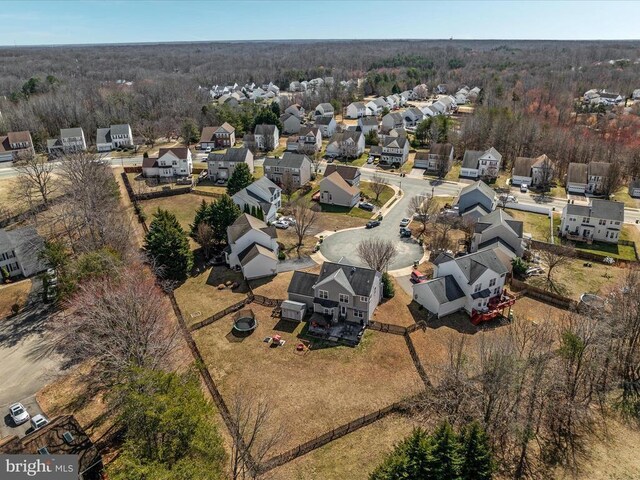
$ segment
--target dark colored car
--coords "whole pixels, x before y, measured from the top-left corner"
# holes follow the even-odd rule
[[[401,229],[400,227],[400,237],[403,238],[410,238],[412,235],[412,233],[410,229],[402,227]]]
[[[358,206],[362,209],[368,211],[373,211],[374,209],[374,205],[368,202],[360,202]]]
[[[381,222],[380,222],[376,220],[368,221],[365,227],[368,229],[373,228],[379,226]]]

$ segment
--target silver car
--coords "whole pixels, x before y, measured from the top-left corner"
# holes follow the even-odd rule
[[[31,418],[25,407],[20,403],[16,403],[10,406],[10,414],[13,421],[15,425],[20,425],[26,422]]]
[[[43,427],[49,423],[49,420],[43,415],[39,414],[34,416],[31,420],[31,427],[32,425],[34,431],[39,429]]]

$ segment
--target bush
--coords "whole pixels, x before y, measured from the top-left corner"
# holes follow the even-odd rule
[[[512,261],[513,272],[515,275],[522,276],[525,274],[529,266],[529,264],[519,257],[515,257]]]
[[[383,292],[383,297],[386,298],[393,298],[395,294],[395,289],[390,276],[386,271],[382,276]]]
[[[284,252],[283,251],[279,251],[278,255],[278,259],[281,261],[284,261],[286,258],[286,256]]]
[[[14,303],[11,307],[11,311],[13,315],[16,315],[20,310],[20,305],[16,303]]]

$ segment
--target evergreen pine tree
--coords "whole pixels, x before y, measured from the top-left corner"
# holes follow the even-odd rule
[[[158,267],[161,267],[164,278],[175,280],[184,280],[193,267],[193,256],[186,233],[179,224],[174,214],[166,210],[158,209],[150,225],[148,234],[146,235],[144,248],[155,261]]]
[[[260,219],[260,220],[264,221],[264,213],[261,207],[256,207],[256,218]]]
[[[251,214],[251,212],[249,204],[245,204],[243,208],[243,212],[249,214]]]
[[[203,199],[200,205],[196,211],[194,220],[190,227],[190,236],[194,239],[196,235],[198,230],[199,225],[209,217],[210,213],[210,205]]]
[[[370,476],[370,480],[389,480],[420,479],[427,480],[431,478],[431,465],[432,463],[431,452],[432,447],[430,437],[423,429],[418,428],[413,431],[411,435],[398,444],[390,454],[385,459],[382,464],[375,469]]]
[[[235,168],[231,176],[228,181],[227,188],[227,193],[231,196],[250,185],[254,180],[249,168],[249,166],[245,163],[239,163]]]
[[[217,243],[225,243],[227,238],[227,229],[242,213],[240,209],[228,195],[224,195],[211,204],[210,209],[210,215],[208,218],[207,222],[212,228],[214,232],[214,237]]]
[[[488,480],[492,479],[493,463],[488,438],[485,432],[477,422],[473,422],[464,429],[460,434],[461,452],[463,457],[461,470],[462,480]]]
[[[434,480],[462,480],[461,473],[462,459],[460,453],[460,446],[456,435],[449,423],[445,421],[436,431],[432,439],[433,443],[432,456],[432,471]]]

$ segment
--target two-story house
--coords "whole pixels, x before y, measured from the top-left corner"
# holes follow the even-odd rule
[[[568,167],[566,181],[566,188],[569,193],[584,194],[591,194],[596,195],[601,194],[609,172],[610,164],[606,162],[592,162],[588,164],[570,163]]]
[[[404,122],[407,127],[414,127],[423,121],[425,116],[423,112],[419,108],[415,107],[411,107],[404,111],[403,116],[404,114]]]
[[[281,158],[275,157],[267,157],[264,161],[264,175],[270,180],[278,185],[283,185],[286,175],[290,175],[292,179],[295,188],[299,188],[309,182],[311,178],[312,163],[306,155],[292,152],[284,152]]]
[[[326,148],[325,153],[326,156],[332,158],[356,158],[363,154],[365,149],[365,139],[362,132],[348,130],[340,133],[335,133],[330,139]]]
[[[404,164],[408,160],[409,146],[409,140],[405,137],[400,136],[396,137],[385,137],[381,145],[381,151],[380,164],[394,166],[398,167]]]
[[[353,119],[357,119],[371,114],[370,110],[366,106],[364,102],[353,102],[347,106],[346,111],[346,118]]]
[[[202,130],[199,144],[201,149],[204,150],[208,148],[215,149],[229,148],[235,145],[236,138],[235,137],[235,128],[226,122],[219,126],[214,126],[204,127]]]
[[[22,131],[18,132],[8,132],[6,136],[0,136],[0,162],[17,160],[21,155],[34,155],[35,151],[33,146],[33,142],[29,131]]]
[[[50,155],[56,155],[66,153],[71,153],[75,152],[86,151],[87,147],[84,133],[81,127],[75,128],[60,129],[60,137],[57,139],[47,139],[47,150]]]
[[[503,294],[508,268],[493,250],[485,250],[455,258],[445,253],[439,255],[434,261],[434,279],[413,285],[413,299],[439,318],[461,310],[465,311],[471,318],[473,323],[477,315],[489,314],[503,306],[505,302],[510,302],[514,299]]]
[[[244,146],[252,150],[270,151],[276,149],[279,144],[279,130],[276,125],[264,124],[260,124],[255,126],[253,134],[245,134],[243,141]]]
[[[389,130],[399,128],[405,128],[406,126],[404,117],[401,112],[390,112],[382,117],[381,124],[381,129],[385,130]]]
[[[568,204],[563,208],[559,234],[571,240],[591,243],[595,241],[617,244],[624,221],[624,204],[620,202],[593,198],[590,205]]]
[[[465,186],[461,191],[454,204],[457,207],[459,215],[477,220],[479,218],[492,212],[496,208],[497,202],[497,196],[495,191],[482,181],[477,181],[472,184]]]
[[[315,126],[321,131],[323,137],[328,138],[332,136],[336,132],[337,124],[334,117],[325,116],[321,116],[316,118],[315,122]]]
[[[358,128],[365,136],[371,131],[378,131],[378,122],[376,116],[365,116],[367,117],[362,117],[358,119]]]
[[[301,105],[297,104],[293,104],[291,105],[285,109],[284,113],[293,115],[300,119],[300,120],[304,119],[305,114],[305,110]]]
[[[367,326],[372,319],[374,312],[382,298],[382,274],[372,269],[345,264],[325,261],[319,274],[295,271],[288,289],[288,300],[293,303],[290,309],[282,309],[283,318],[301,320],[299,313],[311,314],[309,321],[310,333],[324,337],[353,338],[358,342],[363,327]]]
[[[314,116],[316,120],[321,117],[333,117],[335,112],[334,111],[334,107],[329,103],[321,103],[316,107],[314,112]]]
[[[278,250],[277,233],[275,227],[269,226],[263,221],[248,214],[244,213],[227,229],[228,245],[225,251],[225,259],[230,268],[240,269],[247,280],[270,276],[277,274]]]
[[[479,151],[469,150],[465,151],[461,168],[460,176],[470,178],[480,178],[493,179],[497,178],[501,164],[502,156],[495,148],[492,147],[485,151]]]
[[[371,114],[376,116],[381,114],[384,109],[389,107],[387,103],[383,97],[379,97],[366,103],[365,105],[371,112]]]
[[[523,157],[517,157],[514,163],[512,171],[512,177],[511,184],[516,186],[523,185],[536,187],[541,185],[545,185],[550,183],[554,176],[554,163],[549,159],[547,155],[543,154],[535,158]]]
[[[245,188],[233,195],[232,199],[237,206],[242,210],[246,212],[252,209],[260,209],[265,222],[270,223],[276,220],[277,211],[281,208],[281,189],[265,176],[253,182]]]
[[[318,127],[310,127],[306,126],[301,129],[298,135],[298,145],[297,152],[312,155],[320,151],[322,147],[322,140],[323,136],[322,133]]]
[[[301,128],[301,119],[293,114],[286,113],[280,116],[280,120],[283,127],[282,131],[286,134],[294,134],[299,132]]]
[[[44,247],[44,240],[39,235],[34,227],[29,226],[10,230],[0,229],[0,271],[6,272],[10,278],[20,276],[29,277],[44,270],[45,266],[40,259],[40,255]]]
[[[359,187],[360,179],[360,171],[358,168],[345,165],[329,164],[326,168],[322,179],[319,183],[320,203],[348,207],[354,207],[358,202],[360,198],[360,191]]]
[[[424,168],[427,173],[444,177],[450,170],[453,164],[454,152],[454,148],[452,144],[448,143],[434,143],[428,152],[416,152],[414,159],[414,168]]]
[[[193,164],[191,152],[187,147],[173,147],[169,148],[160,148],[157,157],[153,157],[143,158],[142,169],[144,177],[158,177],[162,179],[167,179],[175,177],[189,177],[193,171]]]
[[[514,219],[502,209],[497,209],[492,212],[479,218],[475,224],[474,231],[470,246],[470,252],[474,253],[481,250],[501,248],[505,254],[512,258],[518,257],[522,257],[526,246],[523,237],[523,222]]]
[[[119,124],[117,125],[112,125],[108,128],[98,128],[96,136],[96,150],[99,152],[105,152],[124,147],[131,147],[134,145],[132,131],[129,124]]]
[[[237,165],[241,163],[247,164],[251,173],[254,173],[254,157],[252,153],[249,149],[240,147],[240,148],[228,148],[225,153],[209,153],[207,160],[207,168],[208,176],[212,181],[222,180],[226,182],[232,175]]]

